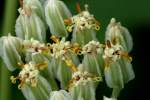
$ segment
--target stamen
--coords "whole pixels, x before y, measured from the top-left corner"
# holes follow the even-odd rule
[[[24,81],[22,79],[21,82],[18,86],[18,89],[22,89],[24,86]]]
[[[71,59],[68,59],[64,61],[66,62],[64,63],[68,64],[66,65],[70,67],[73,72],[77,72],[79,70],[77,68],[73,63]]]
[[[78,13],[82,12],[81,11],[81,8],[79,3],[76,3],[76,8]]]
[[[131,58],[128,54],[128,52],[124,51],[120,51],[119,54],[124,57],[127,58],[131,63],[132,60],[132,56]]]
[[[106,41],[106,46],[109,48],[111,48],[111,44],[109,40]]]
[[[34,66],[41,70],[46,69],[44,68],[48,67],[48,63],[49,62],[45,61],[44,62],[37,64]]]
[[[98,30],[96,31],[100,30],[100,26],[96,24],[95,26],[95,30]]]
[[[54,35],[53,35],[49,38],[52,40],[56,43],[59,43],[60,42],[59,38]]]
[[[23,8],[23,0],[19,0],[20,7]]]
[[[70,19],[64,19],[65,26],[66,25],[71,25],[72,24],[72,20]]]

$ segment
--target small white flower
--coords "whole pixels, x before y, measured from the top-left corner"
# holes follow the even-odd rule
[[[32,39],[30,40],[24,40],[23,45],[24,45],[24,49],[28,52],[34,53],[37,52],[42,52],[42,51],[47,49],[44,43],[40,43],[39,41]]]
[[[80,31],[87,29],[94,29],[99,30],[99,26],[93,15],[92,15],[87,11],[83,11],[77,15],[73,16],[71,19],[72,25],[68,27],[71,27],[71,28],[75,25]],[[67,31],[71,31],[73,30],[69,30]],[[69,28],[67,28],[69,29],[71,29]]]
[[[36,85],[37,80],[39,72],[40,71],[36,68],[35,63],[34,65],[31,61],[29,64],[25,64],[23,68],[19,74],[19,76],[18,76],[20,80],[21,80],[28,84],[31,84],[32,86]]]
[[[120,56],[119,51],[123,50],[122,49],[122,46],[118,44],[115,45],[111,44],[110,43],[111,47],[110,48],[107,44],[106,47],[106,49],[105,47],[103,58],[105,59],[110,58],[112,62],[113,61],[114,62],[118,60],[119,58],[120,60],[121,54]]]
[[[25,84],[32,85],[30,86],[35,87],[37,84],[38,79],[39,75],[39,70],[41,70],[47,66],[47,62],[40,63],[36,64],[32,62],[27,63],[29,64],[20,64],[19,62],[19,64],[22,69],[19,73],[17,77],[11,76],[10,78],[13,84],[14,83],[15,84],[17,79],[18,81],[19,79],[20,83],[18,86],[19,89],[23,88]]]
[[[82,50],[82,54],[93,53],[101,53],[102,51],[102,50],[101,46],[99,42],[95,41],[91,40],[93,41],[91,41],[87,44],[84,46],[83,46]]]
[[[71,46],[70,42],[69,41],[65,41],[65,38],[63,38],[60,42],[56,43],[54,43],[50,46],[52,46],[52,50],[53,50],[52,56],[56,58],[61,57],[67,52],[67,48],[68,50]]]
[[[75,72],[72,74],[72,80],[70,81],[71,83],[69,85],[70,89],[71,88],[75,86],[81,85],[85,85],[89,82],[97,82],[102,80],[101,77],[99,77],[90,73],[86,71],[83,71],[79,70]]]

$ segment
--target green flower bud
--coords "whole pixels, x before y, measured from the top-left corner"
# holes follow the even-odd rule
[[[105,68],[104,72],[105,74],[105,78],[107,85],[111,88],[113,88],[112,98],[113,97],[117,98],[122,88],[124,88],[125,83],[129,82],[130,80],[134,79],[135,76],[133,71],[132,66],[130,60],[131,62],[131,57],[129,57],[128,52],[124,51],[124,48],[120,45],[119,44],[113,45],[108,41],[107,42],[107,43],[105,47],[103,56],[105,63]]]
[[[45,42],[46,40],[46,28],[43,22],[36,14],[37,13],[32,13],[28,16],[29,15],[20,14],[20,15],[17,20],[16,23],[15,27],[16,35],[21,38],[24,39],[29,39],[33,38],[42,42]]]
[[[101,76],[101,75],[103,71],[104,61],[102,57],[103,52],[103,48],[102,48],[100,43],[95,41],[90,41],[89,43],[84,46],[83,46],[82,50],[82,54],[84,55],[83,61],[82,62],[84,66],[83,66],[85,70],[91,73],[96,74],[100,76]]]
[[[23,88],[21,89],[23,94],[27,100],[49,100],[49,94],[51,91],[51,87],[46,79],[41,76],[38,76],[38,79],[36,87],[32,87],[29,85],[25,84]]]
[[[59,82],[60,80],[61,88],[66,89],[67,89],[68,83],[68,82],[71,78],[71,71],[64,61],[60,58],[56,58],[58,59],[52,59],[49,67],[49,73],[51,73],[51,74],[54,78],[58,79]]]
[[[92,83],[88,83],[85,85],[81,85],[81,84],[77,86],[72,88],[69,92],[71,93],[72,99],[73,100],[96,100],[95,95],[95,89],[96,89],[93,85]]]
[[[107,40],[111,41],[114,45],[116,44],[120,44],[124,49],[126,51],[130,52],[132,50],[133,46],[133,41],[131,36],[127,28],[126,28],[121,25],[122,24],[118,22],[118,24],[114,18],[112,18],[107,28],[105,38],[106,42]]]
[[[52,91],[50,94],[50,99],[48,100],[72,100],[71,97],[70,93],[69,93],[64,90],[59,90],[61,91]]]
[[[41,2],[42,1],[44,0],[23,0],[22,10],[23,9],[25,10],[23,11],[27,14],[29,14],[33,12],[37,14],[37,16],[41,18],[43,22],[44,20],[45,22],[44,9]]]
[[[16,69],[18,67],[18,63],[22,63],[21,57],[22,51],[22,46],[23,48],[22,41],[22,40],[16,37],[14,37],[10,35],[6,36],[4,36],[0,38],[0,48],[1,46],[0,52],[1,50],[0,55],[3,60],[5,64],[8,69],[8,70],[12,71]]]
[[[38,1],[40,0],[23,0],[22,4],[21,6],[23,7],[19,8],[19,12],[20,14],[17,20],[16,21],[15,29],[17,36],[18,36],[23,39],[29,39],[33,38],[38,40],[42,42],[45,42],[46,38],[46,26],[44,21],[45,21],[43,8],[40,2]]]
[[[67,31],[66,30],[65,25],[63,20],[68,18],[71,17],[71,13],[70,12],[66,6],[62,1],[58,0],[48,0],[46,4],[45,11],[46,19],[47,23],[50,28],[51,33],[58,36],[62,36],[67,37],[68,35]]]
[[[100,26],[99,27],[99,22],[95,19],[93,15],[89,13],[89,11],[87,9],[87,5],[85,5],[85,10],[81,12],[78,13],[80,14],[75,15],[71,18],[70,19],[66,19],[65,22],[67,25],[67,31],[69,32],[73,32],[72,35],[72,41],[75,42],[79,43],[80,45],[84,45],[90,41],[95,40],[97,40],[96,35],[96,34],[95,30],[99,30]]]

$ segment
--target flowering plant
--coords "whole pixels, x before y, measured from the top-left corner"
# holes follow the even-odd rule
[[[132,38],[129,32],[120,22],[116,22],[116,18],[112,18],[106,30],[105,37],[105,43],[103,44],[99,42],[96,36],[97,31],[99,31],[100,27],[100,23],[96,19],[88,10],[88,5],[85,5],[85,10],[81,10],[80,6],[81,5],[77,4],[77,8],[78,14],[73,16],[66,5],[60,0],[20,0],[20,5],[22,6],[18,10],[20,14],[17,19],[15,27],[16,37],[9,34],[8,36],[4,36],[0,38],[0,55],[9,71],[19,70],[18,76],[11,76],[10,78],[13,84],[18,84],[18,87],[22,92],[24,96],[27,100],[96,100],[95,96],[97,87],[100,82],[106,82],[107,86],[113,89],[112,94],[110,98],[104,96],[104,100],[116,100],[119,95],[120,91],[124,88],[124,85],[135,77],[133,72],[131,63],[132,59],[129,55],[129,52],[132,50],[133,44]],[[50,29],[50,33],[46,31]],[[47,39],[47,36],[51,38]]]

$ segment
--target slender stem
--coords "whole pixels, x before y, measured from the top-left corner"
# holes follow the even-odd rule
[[[14,32],[15,21],[16,17],[17,9],[16,11],[17,7],[17,4],[18,0],[6,0],[5,3],[5,8],[3,20],[2,31],[3,35],[6,35],[10,32]],[[1,73],[0,77],[1,81],[0,79],[0,100],[9,100],[11,99],[10,97],[11,95],[10,92],[11,94],[10,90],[11,92],[10,83],[10,77],[9,79],[10,75],[8,74],[10,74],[6,67],[5,66],[1,61],[0,63],[0,68],[1,72],[0,75]]]

